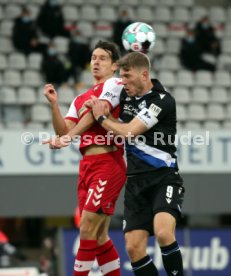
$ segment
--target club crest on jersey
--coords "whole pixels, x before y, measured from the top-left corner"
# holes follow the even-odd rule
[[[139,109],[141,109],[141,110],[146,107],[146,101],[145,100],[143,101],[138,105]]]
[[[156,117],[158,116],[158,114],[163,110],[161,108],[156,105],[152,103],[149,108],[150,111],[153,112]]]
[[[94,92],[98,90],[99,89],[99,85],[98,85],[93,88]]]

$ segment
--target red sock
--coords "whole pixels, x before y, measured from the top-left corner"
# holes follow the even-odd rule
[[[80,245],[76,256],[74,268],[74,276],[87,276],[89,273],[94,262],[95,258],[97,245],[97,241],[95,240],[80,240]]]
[[[112,276],[120,276],[120,261],[118,253],[116,249],[111,240],[109,240],[104,244],[102,245],[97,247],[96,252],[96,258],[100,267],[100,269],[103,275]]]

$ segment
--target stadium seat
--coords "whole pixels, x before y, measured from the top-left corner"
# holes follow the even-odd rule
[[[221,87],[213,87],[211,90],[211,102],[216,103],[221,103],[226,104],[229,100],[228,96],[227,91],[225,88]]]
[[[158,4],[158,0],[140,0],[139,3],[139,5],[146,6],[154,7]]]
[[[16,18],[16,17],[20,15],[21,11],[21,9],[20,5],[13,4],[9,4],[5,6],[4,13],[4,18],[7,19],[12,19],[12,20]]]
[[[110,6],[107,6],[103,5],[105,6],[100,6],[98,11],[99,13],[99,19],[103,21],[103,20],[111,22],[113,22],[117,19],[117,15],[115,10],[114,7]]]
[[[206,71],[202,70],[198,70],[195,74],[195,82],[197,86],[207,87],[211,87],[213,83],[213,77],[211,72]]]
[[[207,129],[211,130],[215,129],[219,129],[220,127],[220,123],[216,121],[205,121],[203,125],[203,129],[207,130]]]
[[[231,104],[228,104],[228,105],[226,109],[226,118],[224,119],[231,119]]]
[[[208,92],[207,88],[203,87],[194,87],[191,92],[192,96],[192,102],[194,103],[203,104],[207,104],[210,100],[209,92]]]
[[[177,85],[180,86],[192,87],[195,84],[194,79],[194,75],[191,71],[185,70],[179,70],[177,73]]]
[[[141,21],[141,23],[144,19],[145,17],[145,22],[150,24],[153,20],[153,13],[152,9],[149,8],[151,7],[145,6],[138,6],[137,8],[136,15],[137,21]]]
[[[0,20],[4,19],[3,18],[3,14],[2,7],[0,4]]]
[[[13,20],[2,20],[0,24],[0,34],[4,36],[10,37],[12,36],[12,32],[14,23]]]
[[[180,43],[179,38],[181,38],[185,37],[186,30],[185,25],[185,23],[181,22],[177,22],[169,24],[168,30],[169,34],[169,36],[173,38],[177,38]]]
[[[94,35],[94,31],[92,23],[88,21],[84,21],[80,20],[82,21],[78,22],[77,27],[81,32],[81,35],[84,37],[89,38],[93,36]]]
[[[220,71],[216,71],[214,75],[214,85],[217,86],[226,87],[230,87],[231,83],[231,80],[230,73],[226,71],[218,70]]]
[[[111,23],[107,21],[97,21],[99,22],[95,23],[95,35],[99,37],[102,37],[110,39],[112,37],[113,29]]]
[[[159,0],[158,5],[162,6],[160,5],[170,7],[174,7],[177,1],[178,0],[174,1],[176,0]]]
[[[35,4],[30,3],[30,4],[27,5],[27,6],[31,13],[31,18],[34,20],[36,20],[40,9],[40,6]]]
[[[9,0],[0,0],[0,5],[4,5],[8,3]]]
[[[22,70],[26,68],[27,66],[26,58],[24,54],[14,52],[10,54],[8,59],[8,63],[9,69],[11,69]]]
[[[215,104],[210,104],[207,108],[207,119],[210,120],[218,120],[222,121],[226,116],[225,115],[224,108],[222,104],[217,104],[213,103]]]
[[[41,76],[38,71],[26,70],[25,72],[24,70],[23,77],[23,85],[28,86],[35,87],[39,87],[41,85],[42,79],[41,81]]]
[[[81,8],[80,12],[79,12],[81,20],[93,21],[97,21],[99,19],[98,17],[98,13],[95,6],[85,5],[84,4]]]
[[[160,69],[163,70],[171,70],[176,71],[180,69],[180,65],[179,58],[174,55],[164,55],[161,60]]]
[[[188,116],[189,120],[201,121],[205,120],[206,116],[205,110],[203,105],[197,104],[191,104],[190,106],[189,104],[188,111]]]
[[[87,4],[99,6],[103,4],[103,1],[101,0],[86,0],[86,2]]]
[[[67,114],[69,107],[69,105],[60,104],[59,107],[60,107],[60,111],[63,117],[65,117]]]
[[[62,54],[66,54],[68,50],[68,46],[69,40],[68,38],[61,37],[57,36],[59,37],[55,37],[54,40],[53,40],[56,47],[58,53]]]
[[[81,80],[85,85],[90,86],[88,85],[92,86],[93,80],[93,78],[91,72],[88,70],[84,70],[82,76]]]
[[[49,107],[47,105],[37,104],[33,106],[32,105],[31,112],[31,117],[32,121],[37,122],[49,122],[51,120],[51,116]]]
[[[186,88],[183,88],[179,87],[181,88],[174,88],[173,91],[174,96],[177,103],[184,104],[186,104],[190,103],[191,100],[190,93],[189,89],[185,87]]]
[[[44,127],[43,123],[37,122],[30,122],[24,126],[26,129],[36,130],[40,130],[44,129]]]
[[[20,130],[24,128],[24,123],[22,122],[13,121],[9,121],[6,123],[6,127],[7,129],[16,130]]]
[[[209,16],[212,22],[223,23],[226,21],[226,15],[225,8],[224,8],[221,6],[212,6],[209,10]]]
[[[85,1],[83,0],[67,0],[69,1],[66,3],[71,4],[78,6],[82,6],[80,5],[84,4]]]
[[[26,0],[12,0],[10,1],[14,4],[22,5],[26,5],[28,1]]]
[[[0,75],[0,85],[3,85],[3,80],[1,72]]]
[[[35,4],[41,5],[47,0],[30,0],[30,3]]]
[[[231,52],[231,38],[226,38],[222,40],[221,43],[222,53],[225,54],[229,54],[230,56]]]
[[[167,90],[169,87],[170,89],[174,87],[176,83],[175,76],[175,74],[173,72],[169,71],[165,70],[167,71],[161,71],[158,75],[158,79],[162,82],[164,86],[166,86]]]
[[[178,6],[184,6],[190,8],[192,8],[194,5],[194,0],[177,0],[175,4]]]
[[[42,69],[41,68],[42,58],[42,54],[38,53],[32,53],[28,55],[27,64],[28,68],[38,70]]]
[[[123,5],[128,6],[136,6],[140,3],[139,2],[138,0],[124,0],[122,1]]]
[[[201,123],[197,121],[186,121],[184,126],[185,126],[186,129],[189,130],[201,129]]]
[[[15,89],[11,87],[1,87],[0,90],[0,102],[4,104],[17,104],[17,97]]]
[[[12,105],[8,104],[10,105],[5,105],[3,106],[4,122],[6,123],[15,121],[16,122],[24,122],[25,120],[25,118],[23,110],[21,106],[13,105]]]
[[[188,9],[184,7],[181,7],[177,6],[173,9],[173,13],[172,20],[176,22],[181,22],[186,23],[190,22],[190,18]]]
[[[181,122],[184,121],[186,121],[188,116],[187,113],[187,111],[184,105],[177,104],[176,107],[177,116],[177,120]]]
[[[37,103],[42,104],[48,104],[48,100],[47,99],[44,95],[43,93],[44,87],[42,86],[38,88],[37,91]]]
[[[66,22],[73,21],[71,22],[78,20],[79,16],[78,14],[78,10],[76,6],[72,5],[64,5],[62,8],[64,18]]]
[[[230,130],[231,128],[231,120],[226,120],[224,121],[223,122],[222,127],[225,129]]]
[[[156,40],[156,43],[153,49],[153,52],[154,56],[159,55],[161,55],[165,53],[165,44],[163,39],[160,38]]]
[[[72,88],[68,87],[61,87],[63,88],[59,88],[58,91],[59,102],[62,104],[68,104],[70,105],[73,100],[76,96],[75,94],[76,94]]]
[[[194,5],[196,6],[192,7],[191,16],[191,20],[194,22],[196,22],[200,20],[203,16],[207,15],[207,9],[205,7]]]
[[[3,74],[3,84],[6,86],[18,87],[22,84],[21,77],[21,73],[20,75],[19,71],[13,70],[5,70],[5,72]]]
[[[30,105],[36,103],[36,93],[34,89],[29,87],[20,87],[18,90],[18,103],[24,105]]]
[[[169,54],[174,54],[178,55],[180,51],[181,42],[180,39],[174,38],[168,38],[166,41],[166,52]]]
[[[13,48],[12,43],[10,38],[2,37],[1,36],[0,43],[0,53],[7,54],[11,53],[13,50]]]
[[[168,23],[171,21],[171,16],[170,9],[167,7],[159,6],[159,4],[155,10],[155,13],[153,17],[154,21],[156,22],[163,23],[161,22]]]
[[[217,61],[217,68],[222,70],[223,69],[230,70],[231,68],[231,55],[227,54],[220,54]]]
[[[163,23],[157,23],[159,22],[152,24],[153,29],[156,33],[158,37],[157,42],[160,38],[162,39],[163,37],[163,39],[168,37],[169,32],[168,31],[167,25]]]
[[[8,65],[8,62],[6,56],[2,54],[0,54],[0,70],[3,70],[7,69]]]

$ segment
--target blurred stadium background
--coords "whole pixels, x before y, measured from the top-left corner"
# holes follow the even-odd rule
[[[180,145],[178,150],[180,169],[185,181],[186,195],[183,211],[185,215],[177,233],[184,257],[185,267],[185,275],[190,276],[208,275],[231,276],[231,206],[230,201],[231,185],[231,1],[227,0],[90,0],[62,0],[62,9],[67,27],[77,23],[90,47],[99,39],[111,39],[113,22],[117,19],[118,11],[126,6],[133,21],[143,21],[152,25],[157,35],[157,42],[150,56],[152,62],[153,76],[157,76],[175,97],[177,102],[178,128],[180,134],[185,135],[192,131],[189,141],[198,134],[210,144],[196,145]],[[14,19],[19,15],[22,6],[26,5],[31,11],[35,20],[44,0],[0,0],[0,229],[9,239],[0,239],[0,275],[39,275],[38,271],[44,275],[67,276],[72,275],[74,252],[78,243],[78,231],[75,227],[74,214],[76,206],[76,184],[78,176],[78,163],[81,158],[75,145],[60,151],[50,151],[46,146],[42,146],[37,143],[53,134],[49,107],[42,93],[42,87],[46,83],[40,70],[41,54],[32,53],[27,56],[15,50],[11,38]],[[186,24],[195,24],[205,13],[209,16],[221,45],[221,53],[218,57],[210,56],[206,57],[216,64],[217,70],[213,73],[206,71],[198,71],[194,73],[185,69],[179,61],[180,41],[185,36]],[[122,276],[130,275],[128,259],[124,250],[122,231],[123,194],[121,194],[112,222],[111,233],[121,255]],[[58,88],[62,111],[64,115],[72,99],[92,84],[90,73],[88,68],[82,74],[82,87],[78,89],[69,82]],[[60,58],[67,51],[68,39],[64,37],[54,37]],[[151,238],[149,248],[162,276],[163,270],[159,253],[154,242]],[[12,270],[3,270],[8,267],[33,267],[36,269]],[[91,275],[101,275],[96,268]],[[41,40],[46,41],[46,37],[41,33]]]

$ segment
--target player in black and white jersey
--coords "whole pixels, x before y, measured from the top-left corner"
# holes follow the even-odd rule
[[[136,52],[132,52],[123,57],[119,62],[120,73],[124,89],[121,94],[120,99],[121,112],[120,118],[123,123],[109,119],[102,103],[97,98],[93,97],[92,103],[93,113],[96,120],[107,130],[113,131],[116,134],[126,136],[126,149],[128,166],[127,171],[128,179],[125,190],[125,195],[124,228],[127,252],[130,258],[134,274],[143,276],[158,275],[158,271],[146,251],[148,238],[149,236],[154,234],[157,240],[161,250],[164,267],[168,275],[172,275],[183,276],[183,271],[182,256],[175,236],[176,220],[181,217],[181,208],[184,197],[184,192],[183,181],[179,174],[175,150],[174,139],[176,132],[176,106],[174,98],[167,92],[159,81],[150,79],[150,62],[147,56],[141,53]]]

